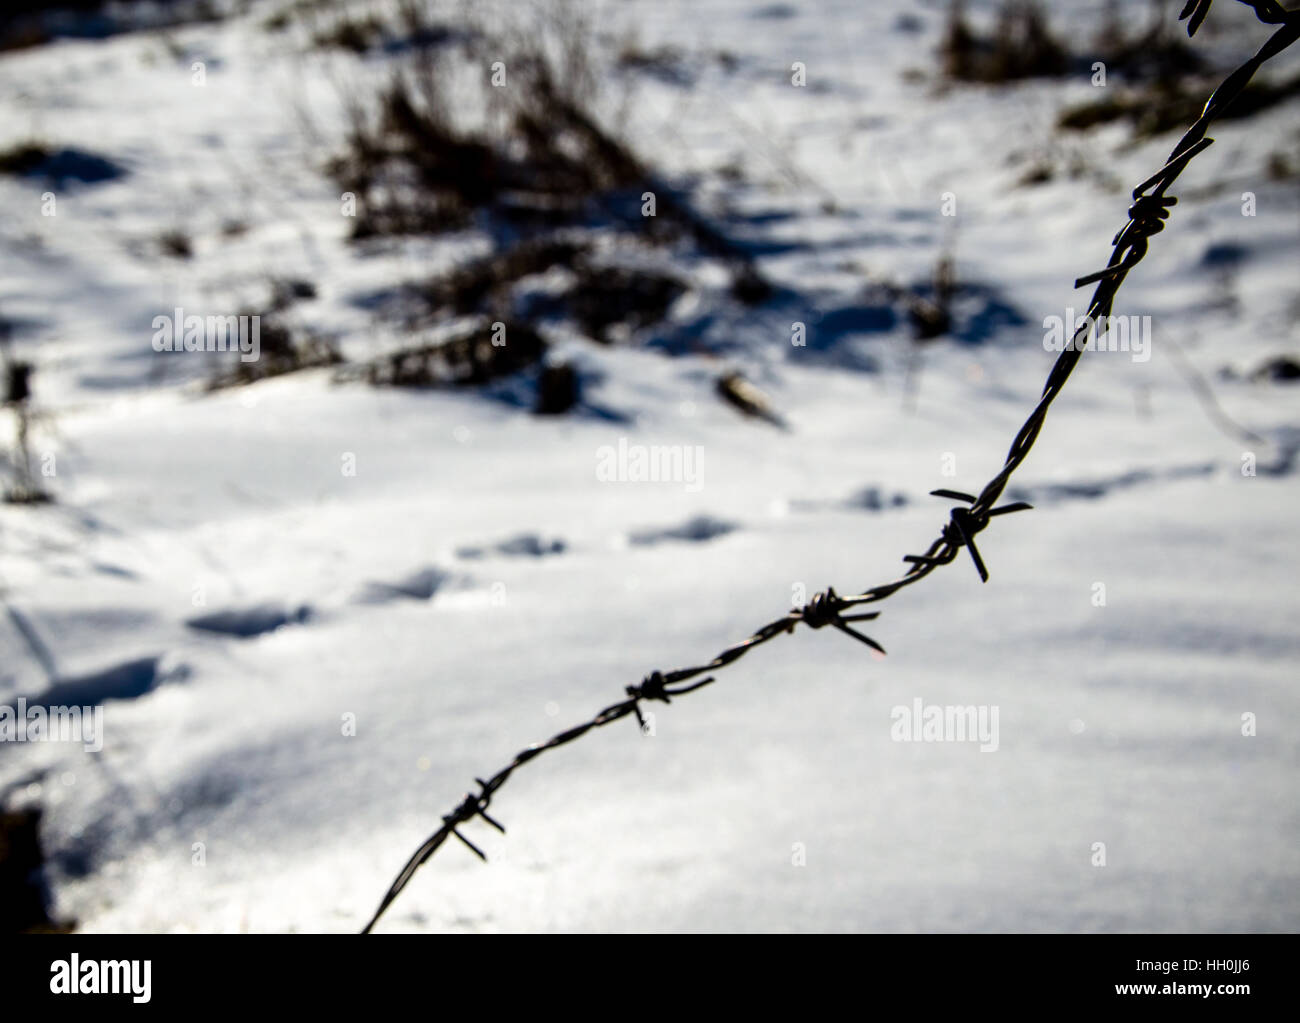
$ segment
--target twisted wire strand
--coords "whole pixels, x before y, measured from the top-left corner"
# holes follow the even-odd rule
[[[396,876],[362,933],[370,933],[416,872],[453,836],[486,862],[486,855],[458,829],[477,817],[504,834],[505,828],[487,813],[492,799],[518,769],[543,753],[571,743],[592,730],[633,715],[643,730],[642,700],[669,701],[713,683],[713,675],[696,682],[689,681],[734,663],[751,650],[804,624],[815,630],[831,625],[883,655],[881,645],[848,623],[875,619],[880,612],[842,613],[855,606],[879,602],[953,561],[965,548],[984,582],[989,576],[974,539],[996,517],[1032,507],[1022,502],[996,506],[1012,475],[1026,459],[1045,422],[1052,403],[1062,391],[1088,343],[1088,334],[1099,326],[1098,339],[1106,333],[1116,293],[1129,272],[1146,256],[1149,237],[1162,231],[1177,199],[1165,195],[1190,161],[1214,142],[1206,134],[1214,119],[1240,95],[1261,65],[1300,38],[1300,9],[1287,10],[1273,0],[1237,0],[1253,9],[1260,23],[1280,26],[1257,52],[1219,84],[1160,170],[1133,190],[1128,222],[1112,238],[1113,251],[1106,268],[1076,279],[1075,288],[1096,284],[1086,315],[1052,366],[1039,400],[1013,440],[1001,470],[975,495],[940,488],[930,494],[960,502],[924,555],[904,555],[910,566],[901,577],[845,597],[831,588],[814,596],[806,605],[760,627],[748,638],[724,650],[704,665],[648,674],[641,683],[625,687],[626,698],[601,710],[593,718],[519,752],[511,762],[487,780],[477,778],[479,793],[467,793],[457,807],[442,817],[442,825],[425,840]],[[1193,36],[1208,13],[1212,0],[1188,0],[1179,16]]]

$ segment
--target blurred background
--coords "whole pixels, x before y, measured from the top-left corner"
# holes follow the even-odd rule
[[[1061,335],[1091,295],[1072,282],[1105,266],[1136,186],[1158,171],[1215,86],[1270,36],[1247,5],[1221,0],[1191,40],[1174,2],[885,2],[290,0],[19,3],[0,13],[0,702],[0,926],[13,931],[350,931],[366,923],[392,877],[476,778],[617,700],[651,670],[699,664],[830,585],[844,595],[896,578],[938,535],[952,505],[929,490],[980,491],[1038,399]],[[964,555],[863,624],[886,659],[830,629],[773,640],[638,726],[618,721],[523,768],[492,802],[508,833],[466,824],[488,865],[454,841],[419,873],[379,926],[407,931],[1271,931],[1300,927],[1295,509],[1300,359],[1300,64],[1293,49],[1267,62],[1172,189],[1180,202],[1117,298],[1129,343],[1087,351],[1006,497],[1035,505],[980,535],[987,585]],[[999,722],[996,743],[897,728],[914,707],[973,707]],[[20,736],[18,722],[81,708],[97,736]]]

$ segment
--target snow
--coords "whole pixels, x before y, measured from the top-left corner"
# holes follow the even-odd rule
[[[427,239],[377,253],[357,250],[323,165],[341,137],[335,77],[384,74],[386,57],[320,55],[300,32],[266,33],[267,2],[221,22],[52,45],[0,55],[0,149],[33,134],[98,153],[128,169],[121,179],[59,190],[57,216],[40,216],[42,182],[0,176],[0,313],[16,324],[12,353],[37,363],[35,453],[57,456],[54,506],[0,508],[0,698],[84,694],[105,706],[104,750],[54,743],[0,744],[0,792],[41,804],[57,909],[87,931],[356,931],[408,856],[471,786],[528,746],[591,716],[652,670],[702,663],[829,584],[845,594],[894,578],[938,534],[951,503],[926,495],[937,486],[976,492],[999,467],[1050,366],[1041,320],[1087,304],[1072,280],[1103,266],[1134,186],[1162,166],[1175,136],[1133,145],[1115,128],[1066,139],[1050,131],[1056,110],[1090,96],[1087,79],[935,92],[902,76],[909,66],[931,71],[944,5],[683,3],[638,1],[589,7],[592,23],[685,51],[693,84],[620,77],[633,146],[755,246],[780,295],[756,310],[726,302],[705,268],[672,320],[726,356],[568,341],[592,404],[623,415],[540,418],[472,391],[405,392],[339,382],[317,369],[207,394],[204,358],[151,351],[149,322],[174,307],[234,309],[274,274],[318,285],[295,312],[360,359],[400,340],[354,299],[456,260],[482,239]],[[1257,450],[1212,425],[1167,351],[1176,342],[1206,375],[1296,349],[1297,192],[1262,169],[1298,136],[1295,103],[1222,125],[1173,190],[1182,199],[1114,309],[1153,318],[1153,358],[1087,352],[1014,484],[1037,510],[997,520],[979,539],[992,579],[982,586],[967,556],[885,602],[863,629],[890,652],[883,661],[833,630],[797,630],[718,672],[715,684],[653,710],[655,735],[620,721],[521,768],[492,804],[508,835],[468,824],[489,865],[453,841],[422,869],[379,927],[407,931],[1293,931],[1300,927],[1300,767],[1294,457],[1300,424],[1287,386],[1215,379],[1225,411],[1269,441]],[[907,319],[885,333],[856,330],[867,274],[922,282],[949,241],[962,279],[1023,316],[978,341],[941,341],[926,348],[916,410],[904,412]],[[890,740],[891,710],[916,700],[1000,708],[1000,748]],[[598,450],[620,442],[699,448],[704,484],[601,482]],[[1017,189],[1025,152],[1081,149],[1124,190],[1066,177]],[[768,392],[789,429],[742,417],[713,394],[714,377],[733,363]],[[1242,57],[1268,34],[1244,8],[1218,4],[1194,45]],[[193,235],[194,259],[165,260],[151,240],[173,226]],[[851,325],[804,349],[789,344],[792,321]],[[1078,3],[1052,22],[1086,36],[1102,5]],[[1228,285],[1204,253],[1227,242],[1245,251]],[[710,173],[734,159],[750,179],[728,189]],[[808,64],[809,88],[789,85],[793,60]],[[956,223],[938,215],[943,191],[957,195]],[[207,85],[190,86],[192,60],[207,60]],[[899,15],[919,9],[920,32],[899,29]],[[1259,216],[1240,216],[1245,190],[1257,194]]]

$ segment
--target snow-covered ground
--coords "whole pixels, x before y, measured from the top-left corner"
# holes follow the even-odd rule
[[[669,356],[662,345],[562,343],[584,376],[589,411],[546,419],[473,392],[376,389],[317,369],[207,394],[203,356],[153,352],[151,321],[178,306],[232,312],[272,275],[311,279],[318,293],[294,312],[358,360],[393,338],[360,299],[452,259],[465,237],[359,250],[323,165],[340,142],[339,76],[382,77],[387,58],[321,54],[300,27],[267,31],[277,0],[220,22],[0,54],[0,150],[33,136],[104,155],[126,171],[115,180],[56,189],[57,215],[42,216],[43,182],[0,175],[0,314],[15,325],[11,354],[37,364],[33,456],[54,456],[53,506],[0,506],[0,698],[101,703],[103,751],[56,743],[0,743],[0,782],[11,802],[41,804],[57,909],[88,931],[345,931],[364,925],[395,872],[469,786],[528,745],[589,717],[652,669],[701,663],[828,584],[844,594],[891,579],[938,534],[950,503],[926,495],[938,486],[975,492],[998,469],[1051,364],[1042,320],[1087,305],[1073,278],[1103,267],[1135,186],[1163,164],[1175,134],[1134,145],[1120,126],[1064,137],[1051,128],[1058,110],[1096,94],[1087,77],[940,92],[905,71],[932,71],[946,4],[633,0],[582,8],[599,32],[681,50],[689,81],[608,70],[632,147],[754,250],[778,297],[752,310],[725,301],[705,271],[656,336],[698,336],[700,354]],[[1235,440],[1209,419],[1174,349],[1208,376],[1298,348],[1300,201],[1295,181],[1266,174],[1270,154],[1300,151],[1300,108],[1293,102],[1219,128],[1173,190],[1182,200],[1121,292],[1115,313],[1151,316],[1151,353],[1087,352],[1011,490],[1037,510],[997,521],[979,540],[992,580],[982,585],[967,557],[890,599],[866,630],[890,651],[883,661],[831,629],[783,637],[718,673],[717,683],[656,710],[653,737],[622,721],[529,764],[492,803],[508,835],[469,825],[490,866],[453,840],[424,868],[381,923],[381,930],[1289,930],[1300,928],[1300,645],[1295,522],[1300,424],[1294,387],[1239,378],[1213,381],[1223,409],[1267,443]],[[909,324],[869,332],[868,278],[922,282],[948,244],[974,304],[959,339],[928,346],[914,411],[903,408]],[[999,708],[998,749],[891,739],[893,708],[923,703]],[[602,481],[599,450],[621,442],[699,449],[700,485]],[[1240,59],[1269,34],[1244,6],[1219,3],[1193,46]],[[732,365],[765,388],[789,429],[742,417],[714,395],[714,377]],[[1053,12],[1053,25],[1084,49],[1103,4]],[[153,240],[174,228],[193,238],[191,260],[165,258]],[[1034,162],[1057,166],[1050,182],[1016,185]],[[1300,53],[1285,52],[1273,73],[1294,75]],[[809,344],[790,344],[792,322],[808,323]]]

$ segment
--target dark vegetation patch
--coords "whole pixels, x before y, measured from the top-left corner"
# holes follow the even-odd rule
[[[3,356],[4,379],[0,393],[0,408],[11,410],[15,427],[15,438],[12,451],[7,458],[13,475],[11,484],[5,488],[3,498],[6,503],[18,505],[37,505],[53,502],[53,496],[43,489],[34,472],[30,438],[31,428],[34,417],[31,405],[34,365],[26,361],[9,358],[7,354],[8,341],[15,325],[14,321],[0,317],[0,356]]]
[[[558,289],[523,296],[518,305],[519,312],[527,317],[568,319],[589,339],[603,343],[628,340],[637,330],[655,325],[664,319],[673,302],[687,290],[687,285],[675,274],[645,266],[624,266],[580,256],[573,259],[562,275]]]
[[[1145,25],[1133,26],[1125,22],[1118,3],[1108,5],[1101,28],[1087,44],[1073,52],[1067,42],[1052,32],[1047,10],[1038,0],[1002,0],[991,22],[978,29],[967,19],[965,0],[951,0],[945,32],[938,51],[944,77],[951,81],[990,84],[1010,83],[1032,78],[1093,75],[1095,62],[1103,62],[1108,83],[1096,100],[1065,112],[1063,126],[1080,129],[1122,117],[1139,118],[1148,106],[1164,125],[1145,127],[1149,133],[1194,119],[1185,117],[1185,95],[1187,83],[1194,83],[1197,95],[1213,69],[1184,36],[1179,23],[1169,18],[1162,5],[1153,4],[1151,16]],[[1117,86],[1133,93],[1116,97]],[[1263,93],[1256,101],[1271,102]],[[1178,109],[1167,110],[1171,100]]]
[[[191,257],[193,253],[191,239],[186,233],[178,229],[171,229],[160,234],[158,239],[159,247],[163,254],[174,258],[187,259]]]
[[[517,373],[540,362],[547,350],[546,343],[538,332],[525,323],[497,321],[498,325],[484,321],[449,338],[403,348],[377,358],[364,367],[363,375],[368,382],[376,386],[424,387],[477,385]]]
[[[621,328],[624,332],[649,326],[662,320],[672,302],[686,290],[684,285],[670,275],[650,273],[644,270],[617,267],[599,268],[585,262],[577,267],[577,283],[568,296],[568,306],[573,319],[590,338],[605,342],[612,340],[614,328]]]
[[[317,33],[312,40],[318,48],[338,48],[361,54],[377,46],[385,36],[384,24],[374,15],[359,18],[343,17],[332,26]]]
[[[43,852],[39,832],[42,813],[38,807],[0,811],[0,933],[67,933],[73,929],[73,924],[55,921],[50,915],[52,902],[45,877],[46,859]]]
[[[341,188],[357,198],[353,240],[376,246],[393,236],[475,230],[492,239],[492,251],[430,279],[372,297],[379,314],[394,317],[408,329],[470,314],[533,326],[560,319],[591,340],[611,344],[661,323],[688,283],[661,266],[669,250],[719,261],[731,271],[731,296],[745,304],[761,304],[774,293],[747,249],[699,212],[685,193],[667,183],[596,117],[592,100],[593,75],[577,73],[586,63],[580,38],[565,38],[569,63],[558,65],[538,41],[492,39],[471,31],[441,45],[419,47],[403,70],[396,72],[372,100],[351,98],[347,146],[327,167]],[[421,385],[486,380],[540,359],[542,345],[481,359],[468,355],[476,346],[453,341],[416,346],[371,365],[375,382]],[[482,69],[485,115],[473,125],[453,110],[446,84],[458,60]],[[543,375],[537,410],[553,412],[576,403],[577,375],[571,370],[550,368]],[[625,50],[618,61],[639,71],[671,62],[676,55]],[[640,251],[639,265],[628,266],[606,254],[631,247]],[[506,88],[494,88],[488,81],[494,61],[502,62]]]
[[[643,49],[630,42],[622,47],[616,59],[616,66],[621,70],[643,74],[670,84],[684,87],[692,84],[696,80],[684,53],[675,47],[665,45],[652,49]]]
[[[0,51],[21,49],[46,44],[60,38],[100,39],[131,31],[155,29],[216,20],[222,16],[223,4],[218,0],[81,0],[6,0],[0,11]]]
[[[260,316],[259,333],[260,356],[254,361],[243,361],[237,353],[232,353],[228,361],[223,361],[219,369],[210,379],[208,385],[212,390],[252,383],[259,380],[307,369],[334,366],[343,362],[343,358],[330,340],[308,329],[292,326],[275,311]]]
[[[996,286],[961,277],[951,256],[945,253],[937,259],[930,279],[901,284],[886,278],[874,280],[866,293],[872,304],[833,312],[824,316],[812,332],[812,336],[829,335],[823,343],[833,341],[836,335],[850,328],[862,331],[891,329],[897,320],[905,316],[911,326],[913,342],[924,344],[944,337],[966,344],[978,344],[988,341],[1005,328],[1023,327],[1031,322]],[[837,314],[855,313],[850,324],[840,327],[836,322]]]
[[[1093,42],[1090,60],[1099,60],[1105,63],[1109,74],[1118,74],[1125,82],[1163,84],[1176,82],[1188,76],[1202,74],[1208,70],[1204,57],[1191,44],[1182,30],[1182,23],[1170,18],[1161,5],[1153,4],[1151,21],[1145,26],[1131,32],[1123,21],[1118,3],[1112,2],[1107,8],[1102,25]]]
[[[374,115],[355,110],[348,150],[330,165],[341,186],[359,197],[354,237],[446,230],[467,226],[478,212],[503,225],[518,228],[586,224],[602,195],[647,181],[648,174],[624,146],[603,131],[589,115],[556,89],[544,62],[533,56],[504,62],[511,85],[505,91],[507,127],[497,135],[485,129],[467,130],[455,125],[445,103],[436,62],[414,73],[396,75],[381,95]]]
[[[550,237],[522,241],[508,249],[466,262],[445,275],[428,282],[423,288],[422,296],[432,311],[463,315],[506,308],[510,289],[525,278],[544,273],[553,267],[573,265],[588,248],[586,244]]]
[[[431,48],[466,39],[471,34],[464,29],[431,19],[420,0],[399,0],[395,5],[373,9],[362,13],[344,9],[338,12],[325,10],[314,0],[298,0],[291,6],[275,14],[263,24],[271,30],[284,29],[295,17],[305,23],[316,48],[344,50],[360,56],[378,52],[393,54]]]
[[[967,21],[964,0],[952,0],[939,52],[944,76],[953,81],[996,84],[1032,78],[1058,76],[1067,72],[1071,65],[1066,46],[1051,33],[1043,7],[1035,0],[1004,0],[986,34],[980,32]]]
[[[1130,31],[1121,19],[1118,6],[1111,5],[1087,60],[1104,62],[1108,81],[1096,99],[1069,107],[1058,116],[1057,126],[1068,131],[1085,131],[1101,125],[1122,122],[1129,125],[1134,139],[1140,141],[1171,130],[1183,130],[1199,117],[1206,100],[1220,82],[1224,69],[1211,67],[1205,56],[1190,45],[1178,23],[1165,16],[1167,12],[1157,7],[1148,25]],[[1284,79],[1255,78],[1219,116],[1224,120],[1245,119],[1288,100],[1300,93],[1300,74]]]
[[[582,380],[576,368],[566,361],[548,356],[549,347],[543,336],[526,322],[511,319],[490,321],[483,318],[447,337],[402,347],[339,374],[339,379],[363,379],[371,385],[414,388],[485,387],[484,396],[542,415],[563,415],[582,404]],[[613,414],[592,405],[586,411],[608,418]]]
[[[543,366],[538,378],[534,411],[540,415],[562,415],[578,405],[581,399],[581,383],[577,370],[565,361]]]
[[[1249,373],[1250,380],[1293,384],[1300,379],[1300,359],[1289,355],[1280,355],[1266,359]]]
[[[311,281],[299,278],[275,278],[270,283],[271,295],[269,308],[271,312],[280,312],[299,301],[314,299],[317,295],[316,286]]]
[[[1196,77],[1171,81],[1157,81],[1142,87],[1108,88],[1107,95],[1097,100],[1067,108],[1058,118],[1058,126],[1066,130],[1084,131],[1100,125],[1121,121],[1129,123],[1135,139],[1143,139],[1171,130],[1183,130],[1199,117],[1207,97],[1218,83],[1210,78]],[[1282,81],[1259,79],[1248,84],[1239,96],[1217,116],[1223,120],[1246,119],[1300,95],[1300,73]]]
[[[28,142],[16,145],[0,153],[0,172],[17,176],[29,176],[49,158],[51,152],[41,144]]]

